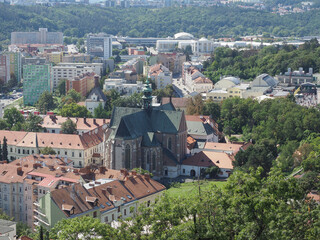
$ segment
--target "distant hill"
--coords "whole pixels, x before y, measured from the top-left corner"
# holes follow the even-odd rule
[[[102,8],[94,6],[77,6],[73,5],[57,7],[33,6],[12,6],[5,4],[0,4],[0,41],[9,43],[10,35],[11,31],[29,31],[36,30],[41,27],[45,27],[52,31],[62,31],[66,36],[83,37],[86,33],[95,32],[104,32],[116,35],[130,36],[135,37],[162,37],[173,36],[175,33],[183,31],[191,33],[198,37],[205,36],[221,37],[226,36],[234,37],[236,36],[267,33],[278,36],[294,36],[315,35],[320,34],[320,11],[312,11],[301,14],[296,14],[281,16],[267,12],[260,11],[249,9],[243,9],[235,7],[183,8],[167,8],[157,9],[135,8],[120,9],[116,8]]]

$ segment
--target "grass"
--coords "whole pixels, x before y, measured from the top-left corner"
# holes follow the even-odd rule
[[[189,182],[178,184],[180,183],[175,184],[175,186],[170,187],[167,191],[168,195],[171,197],[177,198],[178,197],[186,197],[193,194],[198,194],[199,190],[199,186],[198,181],[193,181],[195,182]],[[209,181],[201,180],[200,183],[200,190],[206,190],[210,189],[210,187],[214,185],[220,188],[223,188],[226,183],[226,181]]]

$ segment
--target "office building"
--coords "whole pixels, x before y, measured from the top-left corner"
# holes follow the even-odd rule
[[[11,35],[11,44],[59,44],[63,45],[63,33],[61,32],[48,32],[48,28],[39,28],[39,32],[12,32]]]
[[[104,59],[109,59],[112,55],[112,38],[111,36],[106,34],[101,33],[99,34],[89,34],[87,37],[87,53],[92,56],[95,57],[100,57]]]
[[[42,65],[25,65],[23,68],[23,80],[24,78],[23,87],[24,91],[23,92],[24,101],[24,105],[34,105],[38,100],[40,96],[43,92],[48,91],[50,92],[51,88],[50,89],[51,79],[51,71],[52,65],[50,64],[46,64]]]

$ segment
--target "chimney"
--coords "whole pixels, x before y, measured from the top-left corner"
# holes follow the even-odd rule
[[[106,189],[109,194],[112,195],[113,195],[112,187],[108,186],[107,185],[107,189]]]
[[[22,167],[18,167],[17,169],[17,173],[18,175],[22,175],[23,174]]]
[[[61,171],[62,173],[66,173],[66,171],[65,167],[61,167]]]
[[[82,118],[85,120],[83,120],[85,124],[87,124],[86,117]]]
[[[93,124],[96,125],[97,125],[95,117],[93,120]]]
[[[120,172],[123,176],[124,175],[125,178],[128,174],[128,173],[127,169],[121,169]]]
[[[97,75],[95,75],[94,78],[95,87],[99,87],[99,76]]]
[[[138,175],[137,174],[137,172],[133,170],[132,172],[131,170],[131,174],[134,176]]]
[[[150,181],[150,175],[148,174],[144,174],[145,179],[148,181]]]
[[[102,175],[103,174],[106,172],[106,167],[102,166],[99,167],[99,171]]]
[[[34,169],[37,169],[38,168],[38,164],[36,163],[34,163],[33,166]]]

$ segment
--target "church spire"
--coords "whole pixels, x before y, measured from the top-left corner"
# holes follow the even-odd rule
[[[146,110],[151,110],[152,106],[152,89],[151,89],[149,80],[147,78],[147,82],[146,80],[145,85],[143,89],[143,94],[144,94],[142,98],[143,100],[143,104],[142,108]]]

